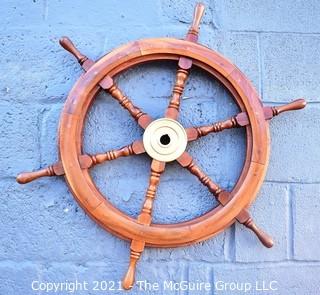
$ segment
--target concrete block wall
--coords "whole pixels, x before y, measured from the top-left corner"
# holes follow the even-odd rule
[[[35,170],[57,161],[56,137],[59,115],[69,91],[81,73],[81,69],[73,58],[58,45],[58,39],[63,35],[69,36],[85,54],[95,59],[123,43],[140,38],[167,36],[182,38],[188,29],[195,2],[190,0],[89,1],[43,0],[2,0],[0,12],[0,61],[0,191],[0,294],[46,294],[46,291],[32,291],[31,281],[51,282],[80,281],[118,281],[127,269],[129,244],[100,229],[79,207],[68,190],[63,178],[42,179],[24,186],[15,183],[15,175],[24,170]],[[160,291],[141,290],[136,286],[129,294],[320,294],[319,210],[320,194],[320,82],[320,2],[315,0],[307,1],[206,0],[207,9],[201,29],[200,42],[228,57],[251,79],[265,104],[282,104],[299,97],[305,97],[309,103],[303,111],[282,115],[271,122],[271,152],[270,163],[265,182],[251,210],[256,222],[274,237],[275,245],[272,249],[264,249],[252,234],[237,223],[212,239],[187,247],[175,249],[146,249],[138,266],[137,280],[160,283],[165,280],[219,283],[267,283],[277,281],[277,291],[235,290],[219,285],[216,291],[168,291],[160,287]],[[158,222],[179,222],[200,215],[214,207],[215,203],[205,188],[192,176],[175,164],[169,164],[163,177],[155,205],[154,220]],[[149,174],[150,159],[144,155],[118,160],[92,169],[92,175],[100,189],[113,204],[128,214],[136,216],[140,209]],[[91,153],[99,152],[124,145],[141,136],[142,131],[127,113],[108,95],[100,94],[88,115],[85,131],[84,150]],[[240,173],[244,158],[245,133],[239,129],[205,137],[187,148],[208,174],[226,188],[231,188]],[[136,104],[155,117],[161,117],[171,92],[176,66],[173,62],[160,62],[131,69],[117,78],[120,85]],[[231,98],[221,85],[203,72],[194,69],[188,82],[182,105],[182,123],[186,126],[213,122],[237,113],[237,109]],[[90,289],[75,294],[122,294],[122,291],[97,291]],[[69,294],[65,289],[57,294]]]

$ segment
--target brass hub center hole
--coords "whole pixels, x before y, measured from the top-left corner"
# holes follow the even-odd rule
[[[168,134],[165,134],[161,136],[160,139],[160,143],[163,145],[167,145],[169,144],[171,140]]]

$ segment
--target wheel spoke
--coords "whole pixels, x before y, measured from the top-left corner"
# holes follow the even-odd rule
[[[68,37],[64,36],[59,41],[60,45],[66,50],[74,56],[77,60],[79,64],[80,64],[84,71],[88,71],[90,67],[94,64],[94,61],[90,59],[79,51],[75,46],[73,42]]]
[[[249,118],[246,112],[242,112],[224,121],[217,122],[213,124],[205,126],[194,127],[186,128],[187,135],[188,137],[188,141],[193,141],[203,136],[213,133],[220,132],[226,129],[229,129],[237,127],[241,127],[246,126],[250,124]],[[265,120],[270,120],[274,117],[284,112],[290,111],[297,110],[304,108],[307,102],[303,99],[297,99],[285,105],[279,106],[269,106],[263,107],[264,116]]]
[[[201,183],[207,187],[211,193],[217,197],[223,190],[222,188],[221,188],[208,177],[194,161],[190,154],[186,152],[184,152],[177,160],[181,166],[185,168],[189,171],[199,179]]]
[[[121,157],[127,157],[127,156],[140,154],[145,152],[145,151],[142,140],[137,140],[132,143],[119,149],[111,150],[104,153],[100,153],[95,155],[81,155],[79,158],[80,165],[82,169],[86,169],[90,168],[95,165],[100,164],[106,161],[109,161],[114,160]]]
[[[152,120],[152,118],[147,114],[143,112],[140,108],[136,107],[128,97],[124,95],[116,84],[110,76],[107,76],[98,83],[103,89],[108,91],[121,105],[123,107],[128,110],[131,115],[138,123],[141,127],[145,129]],[[73,55],[77,60],[84,70],[84,71],[88,71],[90,67],[94,64],[94,61],[90,59],[79,51],[68,37],[62,37],[59,42],[62,47]]]
[[[102,153],[94,155],[90,155],[84,154],[79,156],[79,161],[81,169],[87,169],[97,164],[116,159],[120,157],[124,157],[132,155],[144,153],[145,152],[142,140],[136,140],[131,144],[123,147],[119,149],[107,151],[106,153]],[[19,174],[16,179],[19,184],[25,184],[33,181],[39,178],[43,177],[60,176],[65,174],[61,160],[57,162],[38,171],[28,172],[24,172]]]
[[[177,160],[180,164],[180,165],[187,169],[193,174],[198,177],[201,183],[208,187],[209,191],[212,192],[218,202],[223,206],[224,206],[232,199],[232,195],[227,191],[221,188],[215,183],[201,170],[199,166],[196,165],[192,157],[186,152]],[[235,218],[238,222],[242,224],[252,231],[258,238],[264,246],[269,248],[273,246],[273,242],[272,238],[255,224],[253,219],[247,209],[243,209]]]
[[[179,115],[179,111],[181,102],[181,97],[184,90],[187,79],[189,75],[190,69],[192,66],[192,59],[184,57],[179,57],[178,67],[175,84],[174,84],[172,96],[167,109],[165,113],[165,116],[172,119],[177,119]],[[193,19],[191,26],[189,30],[185,39],[192,42],[197,42],[198,38],[200,22],[204,12],[204,4],[198,3],[195,8]]]
[[[223,131],[223,130],[237,127],[241,127],[240,126],[237,120],[237,116],[228,119],[224,121],[220,121],[210,125],[195,127],[186,128],[187,138],[188,136],[188,141],[193,141],[199,138],[207,135],[211,133],[214,133]]]
[[[40,178],[45,177],[57,176],[64,175],[64,171],[61,160],[57,162],[37,171],[29,172],[23,172],[19,174],[16,178],[16,181],[21,184],[25,184],[33,181]]]
[[[112,78],[110,76],[106,76],[99,84],[103,89],[108,91],[111,95],[114,98],[118,101],[123,108],[125,108],[138,123],[141,127],[145,129],[151,122],[153,119],[147,114],[143,112],[140,108],[136,107],[128,97],[124,95]]]
[[[179,67],[177,71],[175,84],[174,85],[173,89],[173,93],[167,109],[165,115],[167,118],[176,119],[178,118],[180,105],[181,98],[189,72],[188,68],[182,68],[183,62],[188,60],[187,58],[181,57],[179,60]],[[190,68],[192,64],[192,62],[188,63],[186,61],[186,64],[190,64]]]
[[[185,39],[192,42],[196,42],[198,41],[199,29],[200,23],[204,13],[205,7],[202,3],[197,3],[196,7],[195,8],[193,16],[193,20],[190,28]]]
[[[151,172],[149,180],[149,185],[146,194],[142,209],[137,219],[139,223],[148,226],[151,224],[152,216],[153,204],[158,186],[160,181],[160,177],[163,172],[165,168],[165,162],[161,162],[153,159],[151,166]],[[130,260],[128,270],[122,282],[124,289],[129,289],[132,287],[135,277],[135,273],[136,265],[143,251],[145,246],[145,242],[141,240],[132,240],[130,248]]]
[[[272,247],[274,243],[273,240],[270,235],[265,232],[258,227],[255,223],[248,210],[247,209],[243,209],[238,215],[236,218],[238,222],[242,224],[252,231],[257,237],[260,241],[265,247],[270,248]]]
[[[152,217],[152,212],[153,204],[158,186],[160,181],[160,177],[164,170],[165,166],[165,162],[161,162],[156,160],[152,160],[151,168],[151,172],[149,180],[149,185],[145,196],[145,200],[142,209],[140,216],[139,214],[138,220],[140,223],[150,225]]]

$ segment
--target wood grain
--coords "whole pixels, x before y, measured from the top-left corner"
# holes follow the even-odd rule
[[[143,112],[140,108],[136,107],[128,97],[123,94],[123,93],[111,77],[108,76],[99,84],[110,93],[112,97],[116,99],[122,107],[128,111],[131,115],[138,123],[141,127],[145,129],[152,121],[153,119],[147,114]],[[108,82],[106,84],[106,78]]]
[[[181,97],[182,94],[184,89],[187,78],[189,74],[188,70],[180,68],[177,71],[176,80],[173,88],[173,92],[171,100],[170,100],[168,108],[167,108],[165,116],[169,118],[176,119],[178,118],[180,105]]]
[[[119,88],[114,82],[112,78],[108,74],[99,83],[102,89],[106,90],[119,102],[121,106],[125,108],[138,123],[142,128],[146,128],[150,123],[152,119],[149,115],[143,112],[140,108],[136,107],[128,97],[123,94]],[[64,36],[59,41],[60,45],[74,56],[85,71],[89,70],[89,68],[95,63],[93,61],[79,51],[74,44],[68,37]]]
[[[154,159],[151,164],[151,172],[149,181],[149,185],[146,193],[145,200],[143,204],[141,212],[137,219],[139,223],[145,225],[149,226],[151,224],[152,216],[153,203],[155,198],[158,185],[160,181],[160,177],[163,172],[165,168],[165,162],[161,162]],[[135,277],[135,272],[137,261],[138,261],[145,246],[145,242],[142,240],[132,240],[130,248],[130,260],[128,270],[122,282],[123,289],[128,289],[132,288]]]
[[[79,80],[69,95],[60,121],[59,144],[61,158],[65,172],[65,176],[78,202],[94,220],[106,229],[119,236],[131,240],[144,241],[147,246],[174,247],[188,244],[205,239],[212,236],[230,224],[243,208],[252,202],[262,182],[265,172],[268,155],[268,127],[265,122],[262,106],[250,83],[243,82],[244,77],[240,74],[236,74],[238,69],[221,56],[205,47],[193,42],[166,38],[164,39],[151,39],[134,42],[110,53],[95,63]],[[192,58],[193,64],[205,70],[220,80],[233,95],[241,110],[247,114],[253,124],[247,126],[248,134],[247,144],[248,150],[244,169],[240,177],[240,182],[232,193],[233,198],[224,206],[219,206],[212,211],[192,220],[171,225],[163,224],[151,224],[147,226],[142,224],[137,220],[123,214],[109,202],[107,198],[101,194],[94,184],[86,169],[82,169],[78,162],[78,157],[81,153],[82,131],[84,119],[95,94],[106,76],[113,76],[129,67],[154,60],[165,59],[179,60],[181,56]],[[213,186],[212,191],[217,190]]]
[[[180,56],[178,64],[178,68],[176,76],[176,80],[173,89],[173,93],[167,109],[165,113],[165,117],[173,119],[177,119],[179,115],[179,111],[181,102],[181,99],[192,64],[192,59],[184,56]],[[198,38],[200,22],[204,13],[205,6],[201,3],[197,3],[194,11],[193,20],[190,28],[187,34],[185,39],[192,42],[197,42]]]
[[[204,13],[205,8],[204,4],[200,3],[197,3],[197,5],[195,7],[192,23],[187,35],[186,40],[194,42],[197,42],[198,38],[199,30],[200,23]]]
[[[21,173],[16,177],[16,181],[21,184],[25,184],[33,181],[39,178],[44,177],[57,176],[65,174],[61,162],[59,162],[34,172],[25,172]]]
[[[199,138],[207,135],[211,133],[221,132],[226,129],[229,129],[237,127],[242,127],[246,126],[250,124],[248,116],[246,112],[242,112],[226,120],[214,123],[210,125],[186,128],[187,135],[188,137],[188,141],[193,141]],[[306,106],[306,101],[303,99],[297,99],[287,104],[280,106],[267,106],[263,107],[263,109],[265,120],[269,120],[278,115],[284,112],[302,109]]]
[[[182,166],[188,170],[198,178],[202,184],[206,186],[210,192],[214,195],[216,199],[221,205],[225,206],[232,199],[232,195],[228,192],[221,188],[208,177],[194,161],[190,155],[186,152],[177,160]],[[273,241],[271,237],[266,233],[259,228],[258,228],[250,214],[247,209],[244,209],[234,218],[239,222],[244,225],[255,233],[258,238],[265,247],[269,248],[273,246]]]
[[[85,71],[86,71],[95,63],[79,51],[74,44],[68,37],[64,36],[59,41],[60,45],[66,50],[74,56]]]
[[[199,179],[202,184],[206,186],[211,193],[215,195],[218,195],[222,190],[219,186],[210,179],[209,176],[204,173],[201,169],[194,161],[190,154],[186,152],[184,152],[177,160],[180,165],[188,170]]]

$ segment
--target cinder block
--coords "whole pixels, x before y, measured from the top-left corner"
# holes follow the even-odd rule
[[[58,25],[84,27],[82,28],[104,26],[106,32],[111,31],[116,27],[121,27],[123,28],[129,24],[133,25],[156,24],[160,24],[161,19],[159,14],[160,8],[158,1],[149,1],[147,0],[127,2],[125,5],[118,1],[114,0],[106,2],[102,1],[96,1],[94,5],[91,4],[86,1],[82,0],[75,3],[62,1],[48,2],[48,23],[52,25]],[[122,31],[122,34],[127,34],[127,31]]]
[[[161,261],[165,260],[170,261],[174,261],[177,263],[181,260],[187,260],[191,262],[196,261],[208,262],[212,263],[217,262],[222,262],[226,261],[226,241],[230,239],[229,229],[208,240],[194,244],[189,246],[176,248],[172,249],[169,248],[163,249],[152,248],[145,250],[142,259],[149,261]]]
[[[83,139],[83,152],[91,154],[102,153],[114,149],[120,148],[133,142],[134,140],[142,138],[141,134],[142,130],[126,110],[125,110],[109,95],[102,94],[98,96],[92,108],[87,115]],[[60,116],[63,107],[62,104],[59,104],[46,107],[42,120],[41,145],[42,165],[47,165],[57,161],[58,152],[57,145],[57,134]],[[140,173],[138,169],[133,169],[134,164],[149,173],[149,168],[150,162],[145,155],[138,155],[120,159],[99,165],[92,169],[93,175],[97,177],[96,180],[99,181],[99,176],[102,184],[105,183],[105,176],[113,178],[120,177],[126,175],[136,177]]]
[[[208,47],[211,49],[219,51],[221,50],[221,45],[224,33],[215,28],[214,26],[202,24],[200,27],[198,43]],[[184,27],[186,32],[188,25],[184,24],[181,24],[180,26]],[[185,32],[184,35],[182,36],[185,36]]]
[[[152,112],[155,106],[164,107],[162,99],[167,99],[171,96],[176,74],[177,66],[177,61],[163,61],[161,60],[137,66],[122,73],[116,79],[122,90],[138,104],[145,103],[148,111]],[[122,35],[115,30],[106,36],[105,45],[105,51],[109,51],[121,45],[137,39],[170,37],[174,38],[183,39],[188,29],[188,25],[172,26],[138,28],[134,28],[131,34]],[[199,97],[206,97],[211,96],[217,91],[215,88],[218,83],[210,76],[197,68],[193,67],[189,76],[183,96],[188,98],[196,96]],[[200,42],[213,48],[217,48],[220,41],[220,37],[216,32],[205,27],[201,32],[200,38]]]
[[[195,180],[191,181],[186,180],[182,181],[167,181],[160,183],[159,188],[154,205],[153,217],[154,223],[177,223],[189,220],[202,215],[214,208],[217,204],[214,198],[210,192]],[[178,261],[182,259],[190,261],[206,261],[210,262],[225,261],[225,245],[229,240],[230,236],[226,230],[218,235],[209,240],[197,243],[186,247],[171,249],[148,249],[144,254],[143,259],[160,261],[164,259]],[[142,203],[142,201],[138,201],[137,203]]]
[[[199,42],[224,55],[235,64],[252,80],[255,86],[259,91],[259,64],[257,38],[255,34],[220,33],[211,29],[204,27],[200,32]],[[155,97],[157,98],[170,97],[175,79],[177,65],[177,61],[172,61],[164,62],[162,61],[138,66],[123,73],[118,80],[120,86],[132,97]],[[193,67],[187,81],[183,97],[190,98],[218,97],[224,90],[216,79],[198,68]],[[179,39],[183,38],[189,26],[185,25],[177,27],[169,26],[161,28],[155,28],[151,30],[154,37],[171,36]],[[126,43],[130,40],[134,40],[134,37],[124,39],[117,35],[113,37],[108,36],[107,39],[110,44],[109,51],[116,44]],[[136,38],[144,38],[149,37],[149,30],[145,31]],[[136,86],[131,88],[131,84],[127,83],[129,80]],[[132,33],[136,35],[137,31]]]
[[[6,209],[1,216],[0,228],[3,234],[1,236],[1,251],[0,256],[2,260],[28,261],[31,260],[51,262],[71,261],[80,262],[95,261],[104,259],[110,262],[120,262],[123,256],[122,254],[128,250],[128,245],[107,233],[88,217],[75,201],[69,192],[63,180],[52,177],[46,180],[42,180],[23,186],[14,183],[10,181],[2,181],[1,186],[2,196],[1,206]]]
[[[161,3],[162,10],[162,14],[166,22],[171,21],[182,23],[191,23],[196,2],[188,0],[187,1],[183,0],[173,1],[175,0],[162,0]],[[205,0],[201,2],[205,5],[205,13],[203,17],[202,23],[207,24],[214,25],[212,26],[217,27],[216,18],[215,11],[216,13],[215,7],[215,3],[211,1]]]
[[[63,104],[57,104],[45,106],[44,110],[41,117],[41,133],[40,137],[41,157],[41,166],[47,166],[52,164],[58,161],[59,157],[58,144],[58,129],[60,117],[63,108]]]
[[[214,289],[212,285],[213,277],[213,271],[212,266],[208,264],[204,264],[200,262],[201,263],[193,263],[189,265],[188,280],[191,284],[188,287],[189,291],[188,292],[192,294],[214,294]]]
[[[82,72],[80,66],[72,55],[64,50],[59,44],[60,37],[65,35],[69,36],[80,50],[89,57],[95,60],[102,55],[103,44],[104,40],[104,34],[99,33],[98,30],[93,31],[87,30],[81,33],[77,30],[68,28],[44,29],[39,28],[33,30],[27,29],[15,30],[11,29],[0,34],[0,38],[4,41],[0,44],[0,53],[2,57],[2,70],[0,74],[0,89],[3,101],[11,102],[20,102],[26,104],[33,104],[37,102],[45,104],[64,102],[67,95],[71,88]]]
[[[283,263],[267,266],[262,264],[260,265],[242,265],[228,265],[224,266],[220,265],[214,267],[214,283],[216,287],[216,293],[221,294],[271,294],[292,295],[307,294],[314,295],[318,294],[319,286],[318,274],[320,269],[319,265],[310,265],[302,264],[292,265]],[[245,284],[252,287],[245,292]],[[263,285],[265,290],[263,291]]]
[[[171,95],[177,67],[177,61],[156,61],[154,62],[141,65],[130,69],[119,75],[117,81],[119,86],[137,105],[142,104],[148,104],[142,108],[144,109],[147,107],[152,108],[151,112],[155,112],[155,108],[161,107],[163,98],[167,98]]]
[[[133,294],[174,294],[189,294],[185,291],[179,291],[174,288],[179,288],[178,284],[182,281],[187,280],[188,265],[182,261],[178,262],[169,261],[157,262],[155,267],[154,262],[150,261],[140,261],[137,267],[136,283],[132,290]],[[146,281],[151,284],[158,283],[158,289],[150,288],[145,288],[146,284],[143,282]]]
[[[14,177],[21,172],[36,169],[39,167],[39,143],[38,120],[41,110],[36,104],[32,107],[26,107],[19,104],[7,104],[5,103],[0,106],[0,111],[1,115],[0,120],[0,140],[1,162],[0,175]]]
[[[320,178],[320,154],[319,150],[320,138],[320,134],[315,126],[319,126],[320,116],[320,111],[318,106],[310,104],[303,110],[283,114],[273,119],[270,124],[271,142],[271,148],[270,161],[266,178],[268,180],[274,181],[297,182],[317,182]]]
[[[102,93],[96,100],[89,113],[87,116],[87,123],[84,131],[85,143],[84,141],[85,150],[91,153],[96,152],[102,152],[107,150],[121,147],[121,146],[129,144],[133,141],[141,137],[142,130],[127,110],[123,108],[119,103],[108,94]]]
[[[236,181],[241,171],[245,155],[245,141],[244,130],[240,129],[234,129],[230,130],[226,130],[222,132],[208,135],[193,142],[188,145],[187,150],[193,156],[195,161],[201,168],[205,172],[216,182],[223,187],[230,188]],[[228,95],[219,95],[212,97],[212,101],[207,100],[201,104],[201,100],[188,100],[183,104],[182,111],[181,120],[187,122],[184,126],[199,126],[208,125],[215,122],[227,119],[237,113],[238,109]]]
[[[28,262],[18,262],[20,263],[6,261],[8,262],[0,262],[0,293],[8,295],[20,294],[24,294],[29,295],[36,293],[32,290],[32,281],[38,279],[39,271],[39,266],[36,264]]]
[[[319,210],[320,187],[319,184],[302,184],[292,186],[293,210],[293,222],[294,232],[293,230],[294,259],[299,260],[320,260],[320,254],[319,245],[317,237],[319,236],[320,232],[318,225],[317,218]]]
[[[113,99],[110,95],[101,95],[96,101],[87,117],[87,123],[84,132],[84,152],[91,154],[101,153],[113,149],[117,149],[123,146],[130,144],[135,140],[142,139],[142,130],[128,112],[120,106],[118,102]],[[142,155],[136,155],[122,158],[99,165],[92,169],[92,174],[96,182],[100,184],[100,188],[104,191],[104,187],[108,185],[105,180],[112,181],[119,179],[124,181],[128,181],[142,177],[148,177],[150,170],[150,159],[144,154]],[[122,182],[127,189],[130,188]]]
[[[215,201],[210,192],[195,180],[189,182],[181,180],[173,180],[169,181],[162,181],[160,183],[154,205],[153,216],[154,223],[173,223],[194,218],[208,211],[215,205]],[[112,178],[105,180],[104,186],[97,180],[98,187],[116,207],[130,215],[136,217],[140,213],[148,184],[149,173],[145,173],[145,178],[136,178],[125,176],[118,178]]]
[[[191,69],[191,70],[183,95],[183,99],[187,100],[194,99],[193,103],[198,102],[198,103],[205,99],[209,102],[211,102],[211,108],[209,104],[208,106],[212,113],[213,106],[215,102],[223,104],[224,103],[229,103],[229,97],[222,85],[222,84],[209,74],[195,67]],[[193,112],[190,109],[189,112]],[[182,102],[182,107],[184,106]],[[207,110],[202,110],[205,112]],[[188,103],[185,104],[188,106]]]
[[[12,27],[21,28],[25,28],[26,24],[28,26],[44,25],[46,16],[46,6],[43,2],[39,1],[23,2],[12,0],[3,0],[2,3],[2,8],[0,12],[0,22],[1,26],[8,28]]]
[[[140,24],[136,26],[130,25],[124,23],[124,28],[120,27],[115,27],[110,31],[104,35],[104,52],[109,52],[116,48],[117,48],[124,44],[138,40],[145,39],[154,38],[167,37],[182,38],[186,33],[188,26],[176,25],[156,25]],[[128,30],[130,26],[130,32],[125,34],[123,32]]]
[[[170,181],[162,182],[159,187],[158,196],[159,201],[154,204],[154,218],[156,222],[163,223],[185,221],[200,216],[213,208],[216,204],[215,200],[211,193],[195,179],[193,181],[187,182],[183,180],[179,181]]]
[[[259,79],[260,75],[259,60],[259,55],[257,35],[252,33],[222,33],[221,47],[217,50],[226,57],[235,65],[247,76],[259,93],[261,85]]]
[[[137,26],[130,26],[130,33],[126,34],[123,34],[123,29],[128,30],[128,25],[123,28],[116,27],[105,35],[104,51],[108,52],[115,48],[116,48],[123,44],[137,40],[153,38],[162,38],[166,37],[171,38],[184,39],[189,29],[190,24],[184,23],[176,23],[170,24],[166,23],[160,26],[156,25],[140,24]],[[207,25],[202,25],[200,29],[199,38],[199,43],[209,47],[216,49],[220,41],[220,32]],[[159,67],[164,62],[158,62]],[[173,61],[174,66],[177,65]],[[157,65],[155,61],[153,64]]]
[[[47,265],[43,265],[41,270],[40,281],[45,282],[66,282],[68,285],[57,286],[61,288],[55,293],[62,294],[68,294],[72,293],[79,294],[123,294],[123,291],[121,287],[121,279],[124,273],[124,264],[112,263],[102,260],[104,261],[90,262],[83,261],[77,264],[66,262],[54,263]]]
[[[244,1],[238,0],[225,0],[223,1],[215,1],[216,9],[220,20],[221,28],[225,30],[250,31],[294,32],[313,33],[319,32],[318,23],[318,16],[320,11],[320,7],[318,1],[291,1],[289,2],[284,0],[276,1],[267,1],[263,2],[256,0],[248,0]]]
[[[261,37],[261,44],[263,60],[262,70],[263,88],[263,97],[265,101],[276,101],[278,102],[289,101],[296,98],[304,97],[309,101],[320,101],[319,97],[320,87],[317,78],[320,68],[320,62],[317,54],[320,44],[320,37],[316,35],[307,35],[289,34],[263,34]],[[320,5],[317,5],[320,10]]]
[[[101,165],[101,167],[94,168],[91,174],[97,186],[101,192],[113,205],[132,217],[137,217],[141,210],[148,184],[149,171],[144,171],[139,168],[140,172],[130,171],[124,175],[125,170],[135,169],[130,168],[129,162],[121,162],[119,159],[119,164],[121,168],[117,167],[117,172],[121,171],[122,173],[114,177],[110,171],[110,164]],[[139,172],[141,176],[138,176]]]
[[[262,187],[262,189],[250,210],[252,216],[258,227],[259,227],[271,236],[274,241],[274,246],[270,249],[264,247],[251,230],[238,223],[236,224],[235,239],[235,256],[236,260],[241,262],[270,261],[280,261],[288,259],[288,243],[290,243],[288,235],[288,212],[289,208],[288,199],[288,189],[287,185],[274,183],[265,183]]]

